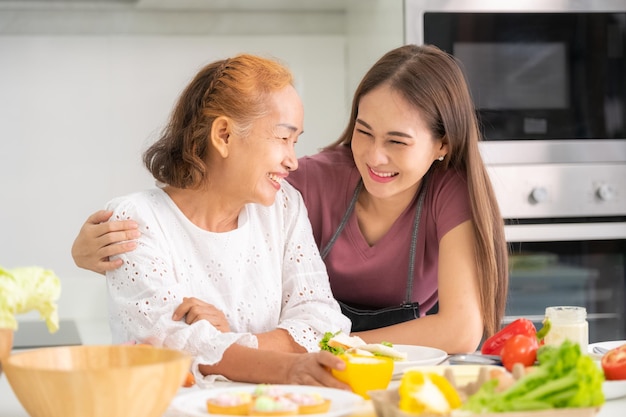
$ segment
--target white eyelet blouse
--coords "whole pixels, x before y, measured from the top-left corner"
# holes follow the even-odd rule
[[[119,256],[124,262],[123,266],[107,273],[109,297],[110,325],[115,343],[134,341],[183,350],[194,356],[193,368],[197,381],[212,382],[215,376],[203,378],[197,370],[197,364],[213,364],[219,362],[225,350],[234,343],[257,348],[256,334],[279,328],[286,329],[296,342],[310,351],[318,350],[318,343],[325,331],[350,331],[350,321],[343,315],[331,292],[325,267],[313,238],[306,210],[300,193],[284,181],[274,204],[268,207],[256,204],[247,204],[240,214],[238,228],[230,232],[214,233],[201,229],[189,221],[164,191],[158,188],[114,199],[106,206],[115,212],[111,220],[132,219],[138,222],[142,234],[135,250]],[[173,322],[172,315],[184,297],[195,297],[213,305],[225,313],[232,332],[222,333],[205,320],[189,325],[182,320]]]

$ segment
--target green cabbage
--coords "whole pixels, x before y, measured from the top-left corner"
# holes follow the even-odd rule
[[[56,302],[60,295],[60,280],[52,271],[37,267],[23,267],[6,270],[0,267],[0,328],[6,328],[16,330],[18,326],[15,315],[37,310],[44,321],[52,334],[58,330],[59,322]]]

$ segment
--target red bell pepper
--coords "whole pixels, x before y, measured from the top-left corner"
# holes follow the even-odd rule
[[[500,355],[502,348],[507,340],[516,335],[520,334],[534,338],[536,338],[537,332],[533,322],[525,318],[519,318],[509,324],[503,328],[484,342],[481,349],[481,354],[496,355]]]

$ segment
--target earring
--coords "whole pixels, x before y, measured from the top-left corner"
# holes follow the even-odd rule
[[[438,160],[441,161],[445,160],[444,159],[444,156],[442,155],[443,156],[439,156]]]

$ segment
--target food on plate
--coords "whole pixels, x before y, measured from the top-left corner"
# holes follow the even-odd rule
[[[207,411],[211,414],[216,414],[246,416],[281,416],[327,413],[331,406],[331,401],[313,390],[304,392],[290,392],[280,387],[269,384],[257,384],[251,392],[243,390],[222,392],[206,400]]]
[[[331,400],[322,397],[319,393],[311,392],[305,392],[301,393],[290,393],[285,396],[298,405],[298,414],[316,414],[325,413],[329,411],[331,403]]]
[[[297,415],[299,410],[298,404],[292,401],[286,396],[280,396],[260,395],[253,400],[250,406],[249,415],[254,416],[282,416]]]
[[[545,337],[551,326],[550,321],[546,319],[543,323],[543,327],[537,332],[533,322],[525,318],[518,318],[503,328],[484,342],[481,348],[481,353],[491,355],[500,355],[505,343],[511,338],[516,335],[524,335],[531,338],[535,338],[541,345],[541,342]]]
[[[423,372],[416,370],[408,370],[403,376],[398,390],[400,398],[398,406],[400,410],[412,414],[422,414],[447,415],[454,409],[461,407],[461,399],[458,392],[450,382],[443,376],[435,373]]]
[[[240,391],[242,392],[227,392],[221,393],[211,398],[206,401],[207,409],[208,413],[214,414],[235,415],[244,416],[249,414],[252,398],[251,393]]]
[[[390,343],[384,342],[373,344],[369,344],[357,336],[350,336],[340,331],[335,333],[326,332],[319,344],[320,348],[339,356],[346,364],[345,370],[341,371],[332,368],[331,373],[339,380],[348,384],[356,394],[360,395],[369,400],[368,390],[385,389],[388,385],[392,378],[394,367],[394,361],[406,360],[408,353],[399,351]]]
[[[341,331],[335,332],[337,333],[326,332],[320,342],[320,348],[323,350],[327,350],[334,354],[338,354],[342,353],[346,350],[367,344],[364,340],[357,336],[349,336]]]
[[[582,353],[579,345],[567,340],[558,346],[541,346],[537,352],[538,365],[533,367],[531,372],[527,372],[516,381],[510,388],[500,392],[496,390],[499,381],[493,379],[483,384],[476,393],[468,397],[461,409],[475,413],[541,410],[545,409],[595,407],[602,405],[605,401],[602,389],[604,378],[602,372],[590,356]]]
[[[626,380],[626,344],[612,349],[602,356],[601,365],[605,376],[607,380]]]
[[[257,384],[255,388],[252,393],[253,398],[255,398],[263,395],[276,397],[280,397],[286,394],[284,390],[280,387],[270,384]]]
[[[387,342],[368,344],[364,340],[357,336],[350,336],[340,331],[335,333],[330,332],[326,332],[319,344],[322,350],[326,350],[336,355],[347,353],[352,353],[364,356],[380,356],[392,358],[394,360],[406,360],[407,356],[407,352],[401,352],[394,348],[392,344]]]
[[[339,357],[346,362],[346,368],[342,371],[334,369],[330,371],[337,379],[347,384],[352,388],[353,392],[369,400],[368,390],[386,389],[392,378],[394,363],[391,358],[383,356],[366,356],[347,352],[339,355]]]

